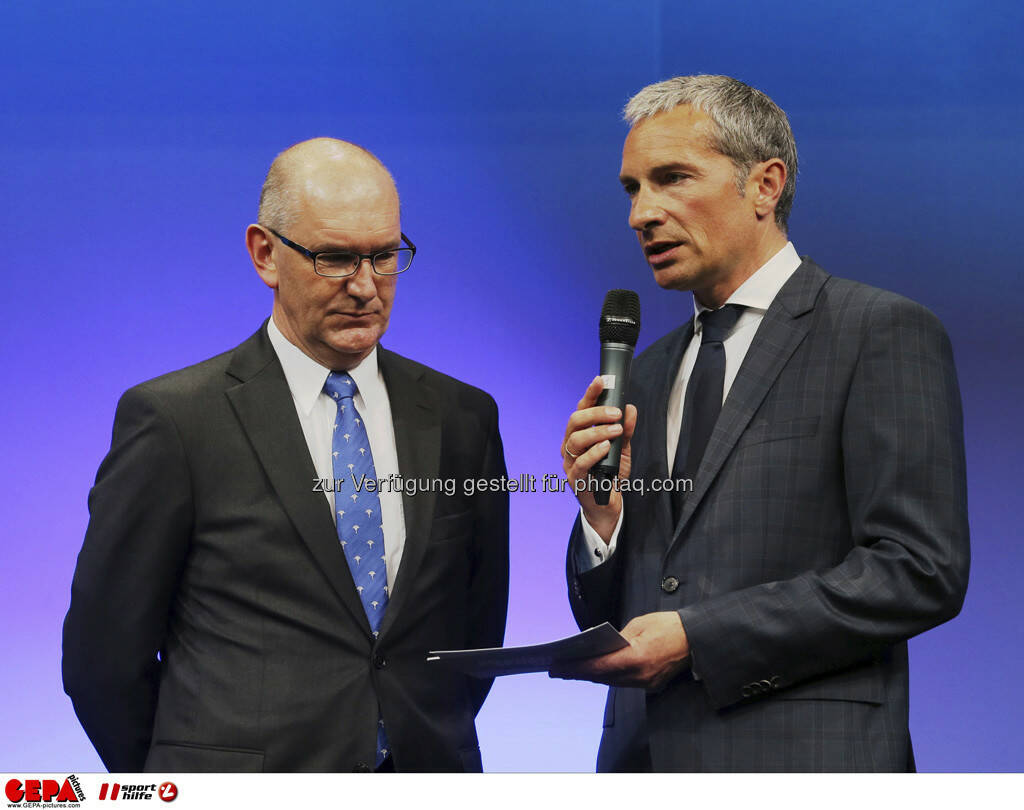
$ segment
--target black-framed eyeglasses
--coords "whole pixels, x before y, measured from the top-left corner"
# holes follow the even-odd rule
[[[400,274],[409,268],[417,249],[403,232],[400,239],[408,246],[379,251],[369,254],[363,254],[346,251],[328,251],[314,252],[288,239],[272,228],[266,226],[282,243],[312,260],[315,272],[320,276],[332,278],[340,278],[355,275],[363,260],[369,260],[373,271],[379,275],[388,276]]]

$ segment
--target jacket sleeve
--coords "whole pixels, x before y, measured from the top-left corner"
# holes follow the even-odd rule
[[[125,393],[117,407],[110,451],[101,465],[89,497],[90,520],[73,579],[70,606],[64,623],[62,672],[65,689],[86,732],[107,768],[112,771],[141,772],[150,744],[160,669],[158,655],[164,643],[168,615],[190,537],[193,511],[189,473],[181,440],[172,419],[162,413],[154,396],[138,387]]]
[[[503,643],[506,625],[509,589],[509,496],[507,491],[480,493],[476,499],[474,523],[474,565],[469,595],[470,614],[469,623],[470,648],[500,647]],[[497,405],[488,397],[490,413],[488,437],[479,477],[489,480],[507,478],[507,471],[498,424]],[[473,679],[471,683],[474,711],[479,711],[493,683],[493,679]]]
[[[844,412],[841,438],[847,507],[854,546],[843,561],[831,569],[806,572],[791,579],[760,584],[685,607],[679,613],[700,666],[702,680],[715,706],[724,707],[751,695],[751,683],[766,681],[777,689],[884,654],[886,648],[958,615],[965,595],[969,568],[969,539],[961,404],[950,343],[939,321],[924,308],[900,298],[874,306],[865,329]]]
[[[570,536],[566,558],[566,575],[570,605],[575,621],[582,631],[608,621],[617,626],[617,618],[620,588],[620,570],[623,555],[620,551],[610,554],[604,562],[581,571],[579,560],[580,549],[586,545],[581,524],[582,516],[578,513]],[[626,524],[624,519],[617,543],[622,544],[625,538]]]

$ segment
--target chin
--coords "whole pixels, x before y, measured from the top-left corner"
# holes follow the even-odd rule
[[[654,280],[662,289],[680,291],[692,291],[696,285],[696,280],[692,275],[687,273],[676,267],[670,266],[659,270],[654,270]]]
[[[344,330],[340,333],[335,333],[325,342],[332,350],[340,355],[352,356],[368,353],[378,342],[383,333],[383,329],[371,328],[365,328]]]

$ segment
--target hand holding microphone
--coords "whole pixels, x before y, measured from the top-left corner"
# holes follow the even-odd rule
[[[635,407],[625,403],[631,362],[640,327],[640,308],[637,294],[629,290],[612,290],[606,295],[600,322],[601,356],[601,375],[591,382],[568,422],[562,448],[563,468],[590,524],[606,541],[610,539],[622,507],[622,496],[613,486],[615,478],[627,478],[630,473],[630,440],[636,425],[637,413]]]

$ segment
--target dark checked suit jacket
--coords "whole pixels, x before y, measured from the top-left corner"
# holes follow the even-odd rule
[[[508,594],[508,495],[462,496],[462,479],[506,475],[495,402],[483,392],[384,349],[378,357],[391,402],[399,464],[403,478],[457,478],[457,494],[427,493],[403,496],[407,543],[378,639],[372,634],[337,537],[328,501],[312,487],[316,476],[287,383],[264,327],[234,350],[128,390],[117,407],[111,448],[89,497],[90,523],[77,564],[63,638],[63,678],[79,718],[107,767],[114,771],[364,771],[373,765],[379,704],[398,771],[481,770],[474,719],[492,683],[436,669],[425,661],[428,650],[499,646],[503,640]]]
[[[634,616],[656,611],[678,610],[689,639],[698,680],[686,670],[661,691],[610,689],[598,765],[600,770],[633,770],[646,743],[654,770],[767,771],[907,770],[914,767],[908,727],[908,638],[958,614],[966,591],[969,555],[961,405],[950,344],[938,320],[921,306],[893,294],[830,276],[806,258],[766,313],[727,397],[677,525],[672,525],[669,495],[625,493],[625,519],[616,550],[607,562],[581,574],[573,552],[581,527],[574,527],[567,567],[571,606],[581,628],[609,619],[620,628]],[[639,423],[632,442],[633,476],[649,480],[669,478],[665,444],[667,399],[683,353],[693,334],[692,322],[660,339],[635,360],[628,400],[638,407]]]

